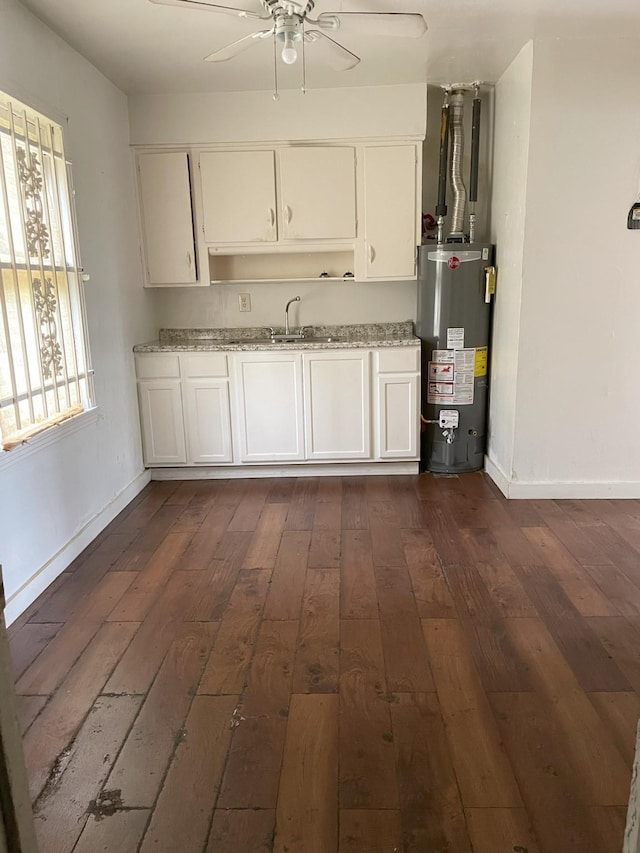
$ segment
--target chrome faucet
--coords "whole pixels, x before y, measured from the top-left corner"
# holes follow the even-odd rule
[[[290,305],[294,302],[300,302],[300,296],[296,296],[288,301],[285,308],[285,318],[284,335],[290,335],[289,320],[289,313],[288,315]]]

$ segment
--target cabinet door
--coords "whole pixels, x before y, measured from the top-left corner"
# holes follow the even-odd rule
[[[370,351],[331,351],[333,352],[304,353],[306,458],[311,459],[357,459],[370,458]]]
[[[184,385],[184,405],[188,458],[191,463],[210,464],[232,462],[232,451],[230,421],[229,388],[229,380],[205,379],[186,379]]]
[[[244,462],[279,461],[300,460],[304,458],[302,403],[302,363],[300,353],[271,353],[258,352],[237,355],[234,360],[234,371],[237,394],[237,410],[240,460]]]
[[[404,277],[415,278],[417,236],[416,229],[416,148],[413,144],[392,146],[365,147],[364,182],[366,277],[380,279]]]
[[[141,222],[148,283],[153,285],[174,284],[191,284],[196,282],[197,277],[188,157],[186,152],[157,152],[138,154],[138,164]]]
[[[145,465],[173,465],[186,463],[186,453],[180,379],[141,380],[138,385],[144,456]]]
[[[355,149],[351,147],[310,147],[287,147],[280,150],[280,205],[281,239],[347,239],[356,237],[355,188]]]
[[[395,375],[378,375],[377,382],[377,457],[383,459],[414,459],[418,457],[419,416],[418,405],[419,379],[417,375]]]
[[[205,242],[228,244],[273,241],[277,240],[275,181],[275,151],[224,151],[201,153],[200,158]]]

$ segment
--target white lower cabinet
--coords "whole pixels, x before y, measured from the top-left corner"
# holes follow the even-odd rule
[[[418,347],[305,351],[261,351],[226,353],[138,354],[136,362],[145,463],[150,466],[215,465],[364,460],[413,461],[418,460],[419,416],[419,371],[420,351]]]
[[[377,420],[378,428],[377,457],[381,459],[405,459],[417,457],[418,453],[419,381],[418,375],[383,375],[377,376]]]
[[[229,382],[225,379],[185,379],[184,384],[184,409],[187,445],[189,461],[196,464],[208,464],[212,465],[232,462],[232,450],[229,393]]]
[[[331,460],[352,459],[369,459],[371,454],[370,367],[371,353],[366,350],[345,351],[345,350],[303,354],[306,458]]]
[[[304,461],[303,393],[302,386],[302,357],[301,353],[279,352],[238,353],[234,359],[234,373],[239,459],[242,463]]]
[[[138,387],[144,456],[146,465],[181,465],[187,463],[183,419],[181,383],[179,379],[150,379],[139,381]]]

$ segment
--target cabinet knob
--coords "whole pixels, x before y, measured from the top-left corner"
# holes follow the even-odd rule
[[[271,206],[268,210],[269,214],[269,220],[272,227],[275,225],[275,212],[274,210]]]
[[[188,251],[186,255],[186,256],[187,265],[190,269],[192,265],[192,259],[191,252]]]
[[[369,245],[369,262],[372,264],[374,262],[376,255],[374,247],[370,244]]]
[[[284,208],[284,215],[286,224],[290,224],[292,217],[292,211],[290,207],[291,206],[285,205]]]

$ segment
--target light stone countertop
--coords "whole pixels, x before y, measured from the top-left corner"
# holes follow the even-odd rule
[[[360,324],[304,327],[306,337],[333,337],[338,338],[327,343],[302,339],[293,341],[257,341],[256,338],[269,339],[271,332],[271,327],[231,328],[167,329],[160,329],[158,340],[134,346],[134,353],[220,351],[255,351],[279,349],[313,350],[355,348],[399,347],[418,346],[421,340],[415,335],[412,320],[401,322],[374,324]],[[283,328],[275,328],[277,334],[283,334]]]

